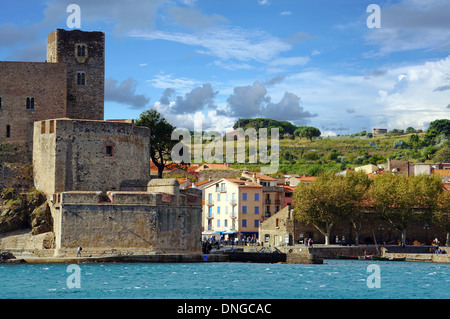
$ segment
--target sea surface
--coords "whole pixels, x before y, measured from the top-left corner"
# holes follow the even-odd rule
[[[247,299],[382,299],[446,299],[450,298],[450,264],[405,262],[343,260],[325,260],[323,264],[314,265],[288,264],[230,263],[128,263],[84,264],[0,264],[0,299],[48,299],[79,299],[103,298],[126,299]]]

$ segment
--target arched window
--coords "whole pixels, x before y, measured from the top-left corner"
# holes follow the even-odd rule
[[[10,125],[7,125],[6,128],[6,138],[10,138],[11,136],[11,129]]]
[[[77,72],[77,85],[82,86],[84,86],[86,83],[86,79],[85,72]]]
[[[34,110],[34,98],[27,97],[26,102],[26,109],[29,110]]]
[[[77,57],[85,57],[86,55],[86,46],[84,45],[77,45]]]

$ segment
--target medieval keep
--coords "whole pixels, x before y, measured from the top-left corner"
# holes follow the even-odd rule
[[[55,256],[72,255],[78,245],[94,253],[112,249],[116,251],[137,251],[149,253],[180,252],[200,252],[201,224],[201,194],[194,190],[180,190],[177,180],[150,180],[150,129],[135,126],[132,120],[104,120],[105,36],[103,32],[91,32],[56,29],[47,36],[47,60],[43,62],[0,62],[0,143],[26,148],[32,155],[33,179],[35,187],[46,195],[53,223],[51,246]]]

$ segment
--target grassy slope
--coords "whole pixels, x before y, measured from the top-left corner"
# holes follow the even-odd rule
[[[374,154],[387,160],[390,155],[398,151],[395,147],[395,143],[400,140],[407,142],[409,139],[409,133],[401,136],[377,136],[371,139],[365,138],[352,138],[348,137],[334,138],[326,138],[310,141],[306,139],[284,139],[280,140],[280,173],[289,174],[299,174],[316,175],[320,170],[333,171],[339,171],[344,168],[342,164],[336,156],[344,156],[347,160],[345,168],[350,168],[367,164],[368,163],[357,159],[363,157],[367,160]],[[232,164],[231,166],[235,168],[246,168],[249,170],[259,171],[260,164],[247,164]],[[378,148],[369,143],[374,142]],[[330,153],[334,151],[334,156]]]

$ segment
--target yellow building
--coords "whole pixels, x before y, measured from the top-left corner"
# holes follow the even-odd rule
[[[203,235],[215,235],[222,234],[224,239],[243,238],[249,237],[257,238],[259,224],[263,214],[262,207],[263,207],[262,186],[242,179],[223,178],[211,184],[204,189],[205,200],[203,207],[204,212],[203,227]]]
[[[262,193],[263,197],[262,206],[263,215],[262,213],[262,220],[270,217],[278,212],[283,207],[284,195],[283,187],[277,185],[278,179],[260,173],[254,172],[243,172],[242,177],[250,181],[259,185],[263,186]]]

